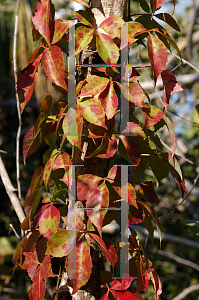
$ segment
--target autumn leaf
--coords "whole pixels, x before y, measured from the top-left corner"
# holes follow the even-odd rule
[[[154,203],[158,202],[158,197],[154,189],[152,181],[145,181],[143,184],[142,182],[138,188],[139,196],[143,199],[151,203]]]
[[[76,255],[72,254],[70,259],[70,254],[66,259],[66,263],[65,265],[68,272],[70,274],[71,280],[73,283],[73,291],[72,295],[74,295],[81,287],[87,283],[89,279],[92,272],[92,261],[90,251],[90,246],[88,242],[84,236],[76,245],[75,250],[74,248],[75,254]],[[72,266],[74,258],[75,260],[76,258],[75,264],[75,268],[70,268],[70,263]]]
[[[119,51],[117,46],[114,42],[112,38],[106,34],[102,33],[98,31],[96,34],[96,42],[97,50],[99,55],[105,63],[109,65],[116,64],[119,58]]]
[[[80,10],[77,12],[78,11],[73,11],[72,13],[75,17],[76,18],[83,24],[94,28],[94,20],[91,14],[88,10]]]
[[[129,23],[128,21],[128,41],[125,39],[121,39],[121,43],[120,50],[127,46],[128,45],[132,44],[133,43],[138,39],[137,35],[140,33],[142,33],[146,31],[146,30],[142,24],[138,22],[134,21],[130,21]]]
[[[183,91],[183,90],[179,85],[176,78],[175,73],[174,75],[171,71],[165,70],[161,73],[162,81],[163,79],[164,92],[163,97],[164,105],[164,109],[169,103],[170,97],[172,93]]]
[[[129,101],[135,104],[136,106],[141,107],[148,107],[148,105],[144,102],[145,96],[145,94],[142,88],[139,83],[133,82],[128,83],[130,84],[122,84],[121,87],[121,91],[125,98]]]
[[[75,32],[76,36],[76,49],[75,53],[76,55],[80,53],[91,41],[93,39],[94,33],[94,28],[88,28],[84,26],[81,26],[77,28]]]
[[[45,295],[45,290],[46,286],[45,282],[41,277],[41,273],[39,272],[37,272],[34,278],[33,283],[29,292],[29,299],[32,300],[43,300]]]
[[[60,213],[58,209],[53,205],[47,205],[49,204],[43,206],[46,208],[44,210],[40,216],[39,223],[39,228],[40,234],[42,234],[45,238],[49,239],[57,230],[59,225],[60,219]]]
[[[154,79],[155,85],[159,75],[163,70],[166,66],[167,58],[167,50],[163,42],[158,38],[154,36],[149,32],[149,34],[147,42],[147,47],[149,59],[154,73]]]
[[[109,202],[109,191],[104,181],[103,183],[96,188],[88,197],[86,203],[86,211],[87,215],[92,223],[95,225],[101,237],[102,235],[102,230],[103,220],[108,210]]]
[[[38,30],[41,35],[45,38],[45,39],[49,46],[50,44],[50,31],[49,27],[50,11],[50,1],[48,0],[40,0],[37,4],[36,8],[36,12],[33,14],[32,21],[34,26],[36,30]]]
[[[44,177],[44,183],[46,186],[47,189],[48,181],[49,179],[51,174],[54,162],[56,158],[59,153],[57,150],[58,149],[54,149],[52,153],[51,152],[51,156],[50,158],[46,164],[44,170],[43,179]]]
[[[163,116],[163,112],[158,108],[154,106],[150,105],[148,108],[144,108],[143,107],[142,112],[145,118],[144,129],[147,128],[149,128],[153,126],[159,122],[162,118]]]
[[[100,101],[96,98],[90,98],[92,99],[81,101],[83,102],[78,101],[77,104],[78,109],[80,109],[82,116],[89,122],[95,125],[106,128],[107,129],[105,122],[105,113]]]
[[[42,112],[47,113],[49,113],[52,106],[52,99],[51,95],[48,95],[46,96],[41,100],[39,104],[39,108]]]
[[[119,37],[120,39],[121,35],[121,30],[122,22],[124,25],[124,20],[121,18],[115,15],[114,15],[107,18],[100,24],[99,28],[102,28],[107,34],[113,38]]]
[[[110,82],[106,88],[102,92],[99,96],[98,98],[100,101],[103,107],[106,114],[108,120],[112,118],[113,118],[114,114],[115,115],[117,107],[118,107],[118,98],[114,88],[113,82]]]
[[[87,7],[90,8],[89,4],[85,1],[87,0],[72,0]]]
[[[66,81],[65,83],[64,74],[64,70],[65,72],[64,65],[64,60],[63,55],[61,49],[57,46],[54,45],[49,48],[50,49],[47,48],[44,50],[41,61],[43,68],[48,78],[55,84],[61,87],[65,90],[67,90]]]
[[[140,148],[136,142],[135,142],[130,138],[126,136],[121,136],[123,135],[119,136],[126,150],[127,154],[129,157],[133,165],[139,165],[139,163],[141,159],[141,152]]]
[[[111,263],[112,267],[114,268],[115,265],[118,260],[118,256],[114,246],[109,239],[105,236],[102,238],[97,235],[90,233],[89,232],[89,236],[93,239],[95,239],[98,243],[102,252],[104,255],[107,261]]]
[[[90,76],[86,79],[84,80],[84,84],[81,90],[79,97],[90,96],[94,96],[99,94],[103,92],[106,88],[110,80],[104,77],[100,77],[95,75],[91,75],[93,76]]]
[[[21,109],[21,113],[22,113],[25,107],[31,98],[31,97],[33,93],[35,81],[35,75],[39,64],[41,59],[42,59],[43,53],[36,58],[25,68],[20,72],[18,77],[17,84],[17,93],[19,97]]]
[[[24,165],[26,165],[26,159],[36,151],[39,147],[42,141],[42,137],[43,135],[41,130],[38,130],[35,135],[34,132],[34,126],[32,126],[26,133],[23,140],[23,157]]]
[[[66,31],[74,22],[72,20],[68,20],[58,19],[54,21],[54,33],[53,38],[51,44],[55,44],[56,43],[60,40],[61,40],[61,39],[66,32]]]
[[[79,175],[77,181],[77,196],[78,200],[86,200],[89,196],[97,187],[99,183],[102,178],[98,176],[91,174],[85,174],[83,175]]]
[[[153,13],[163,5],[166,1],[167,0],[153,0],[153,5],[154,5],[153,9]]]

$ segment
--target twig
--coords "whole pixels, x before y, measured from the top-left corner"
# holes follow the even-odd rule
[[[179,300],[183,299],[189,294],[197,290],[199,290],[199,284],[195,284],[197,285],[193,285],[189,287],[184,289],[179,295],[172,299],[173,300]]]
[[[2,160],[1,155],[0,158],[0,175],[2,179],[4,185],[7,193],[14,208],[20,222],[21,224],[25,218],[25,215],[23,210],[20,204],[20,202],[18,198],[14,192],[16,191],[13,186],[8,175]]]
[[[166,111],[169,112],[175,115],[183,120],[184,120],[191,123],[196,124],[194,125],[199,126],[199,123],[195,122],[191,120],[189,120],[181,116],[176,113],[169,110]]]
[[[168,49],[167,52],[171,54],[175,57],[182,61],[183,63],[188,64],[188,65],[199,73],[199,69],[198,69],[192,64],[188,61],[180,57],[172,52],[171,53]]]
[[[194,182],[194,183],[192,187],[188,193],[182,200],[181,202],[174,206],[166,213],[157,219],[159,219],[159,220],[166,216],[168,214],[184,202],[189,196],[192,192],[194,188],[196,185],[197,181],[199,177],[199,174],[198,174],[195,179]]]
[[[21,119],[20,103],[19,98],[17,92],[17,70],[16,53],[17,41],[18,23],[18,18],[20,3],[21,0],[18,0],[17,5],[17,9],[15,17],[14,37],[13,44],[13,57],[14,75],[16,92],[17,108],[19,124],[18,129],[16,140],[16,165],[17,181],[18,193],[18,197],[21,201],[21,194],[20,177],[19,158],[20,143],[21,127],[22,124]]]
[[[15,235],[19,240],[20,238],[20,237],[16,231],[13,225],[14,224],[10,224],[10,228],[9,235],[11,230],[12,229],[15,234]]]
[[[188,266],[198,271],[199,271],[199,265],[196,264],[188,260],[182,258],[172,253],[167,251],[160,250],[156,253],[158,254],[172,259],[176,261],[181,264]]]

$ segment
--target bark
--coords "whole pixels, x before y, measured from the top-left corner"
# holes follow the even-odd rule
[[[98,248],[97,243],[90,243],[91,249],[91,254],[93,267],[92,268],[92,273],[89,280],[86,285],[79,290],[74,296],[73,294],[71,299],[68,293],[68,289],[72,290],[70,286],[70,281],[62,281],[62,286],[59,290],[57,300],[64,300],[68,299],[79,300],[85,299],[86,300],[97,300],[101,297],[100,293],[100,289],[99,276],[101,267],[100,266],[101,257]],[[80,167],[76,167],[76,178],[81,174],[93,174],[102,177],[106,177],[108,173],[109,160],[105,159],[96,158],[86,159],[83,158],[94,152],[97,147],[101,144],[101,139],[94,140],[86,137],[82,137],[82,148],[84,152],[84,156],[78,148],[74,148],[73,159],[73,165],[84,165]],[[93,14],[96,24],[99,26],[103,20],[112,15],[116,15],[120,17],[125,19],[124,17],[126,13],[126,0],[91,0],[91,11]],[[95,41],[94,38],[90,45],[82,52],[80,64],[85,64],[93,64],[92,63],[103,64],[101,59],[96,52]],[[93,68],[82,68],[78,74],[77,82],[86,78],[94,72]],[[84,128],[87,128],[88,124],[86,120],[84,120]],[[86,216],[85,214],[81,216],[84,221]],[[76,204],[81,207],[82,203],[81,202]],[[100,72],[96,75],[101,76]]]

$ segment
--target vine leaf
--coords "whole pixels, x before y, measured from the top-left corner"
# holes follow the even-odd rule
[[[50,11],[50,1],[48,0],[40,0],[37,4],[36,8],[36,12],[33,14],[32,21],[35,28],[45,39],[49,46],[50,44],[50,31],[49,27]]]
[[[90,96],[94,96],[99,94],[103,92],[106,88],[110,80],[104,77],[100,77],[95,75],[91,75],[93,76],[89,76],[86,80],[85,78],[84,84],[81,90],[79,97]]]
[[[48,114],[50,112],[52,105],[52,99],[51,95],[49,95],[45,96],[40,102],[39,105],[39,109],[43,112]]]
[[[149,34],[147,42],[147,47],[149,59],[154,73],[154,79],[155,85],[159,75],[163,70],[166,66],[167,58],[167,50],[163,42],[158,38],[154,36],[149,32]]]
[[[120,50],[127,46],[128,45],[132,44],[133,43],[138,40],[137,35],[142,33],[146,31],[146,30],[142,24],[138,22],[134,21],[130,21],[132,22],[128,22],[128,41],[124,39],[121,40],[121,43]]]
[[[70,26],[71,25],[74,23],[72,20],[68,20],[58,19],[54,21],[54,33],[53,38],[51,44],[54,44],[61,40],[61,39],[66,32],[66,31]]]
[[[96,42],[97,50],[99,55],[105,63],[109,65],[114,64],[112,65],[116,64],[119,58],[119,51],[117,46],[114,42],[112,38],[106,34],[97,31],[96,38]]]
[[[85,174],[83,175],[79,175],[77,181],[77,196],[78,200],[82,200],[82,201],[87,199],[92,192],[96,189],[99,183],[102,178],[92,174]]]
[[[160,296],[162,292],[162,288],[160,280],[158,274],[157,276],[157,272],[154,270],[148,274],[150,274],[150,277],[155,291],[156,297],[157,300],[159,300],[159,296]]]
[[[17,84],[17,92],[19,97],[21,109],[21,114],[29,101],[33,93],[35,81],[35,76],[38,66],[43,55],[43,53],[36,58],[25,68],[20,72],[18,77]]]
[[[37,272],[35,276],[30,290],[28,296],[30,300],[43,300],[45,295],[45,291],[46,285],[45,281],[41,278],[41,273],[39,272]]]
[[[152,181],[145,181],[143,184],[142,182],[138,188],[139,196],[146,201],[150,202],[151,203],[157,203],[158,201],[158,197],[154,189]]]
[[[47,190],[48,185],[48,181],[50,177],[52,170],[54,162],[56,158],[59,153],[57,150],[58,149],[54,149],[52,153],[51,152],[51,156],[50,158],[46,164],[44,170],[43,179],[44,177],[44,183],[46,187]]]
[[[123,22],[124,24],[124,20],[121,18],[115,15],[114,15],[107,18],[100,24],[99,28],[102,28],[107,34],[113,38],[120,37],[121,35],[121,27]]]
[[[77,12],[78,11],[73,11],[72,13],[79,21],[85,25],[89,26],[90,27],[94,28],[94,20],[92,16],[89,11],[84,10],[80,10]]]
[[[160,109],[154,106],[150,105],[148,108],[144,108],[143,107],[142,112],[145,118],[144,129],[147,128],[149,128],[153,126],[159,122],[163,117],[164,114],[163,113]]]
[[[145,96],[145,94],[142,88],[139,83],[134,82],[130,82],[128,86],[128,84],[124,84],[121,86],[121,90],[125,98],[136,105],[136,106],[141,107],[148,107],[148,105],[144,102]]]
[[[137,207],[134,205],[135,206],[130,205],[129,208],[129,222],[130,226],[132,224],[137,224],[142,223],[145,217],[144,209],[143,208],[139,201],[136,201]]]
[[[169,25],[174,29],[179,32],[181,32],[181,30],[174,18],[169,14],[167,13],[161,13],[157,14],[154,16],[165,22]]]
[[[169,118],[165,115],[163,115],[163,120],[164,120],[167,127],[170,135],[171,137],[173,148],[172,156],[173,158],[176,150],[177,144],[177,140],[175,132],[175,130],[172,123]]]
[[[174,75],[171,71],[165,70],[161,73],[162,81],[163,79],[164,92],[163,97],[164,105],[164,109],[169,103],[170,97],[172,93],[183,91],[183,88],[181,88],[177,81],[175,74]]]
[[[26,165],[26,159],[36,151],[39,147],[42,141],[42,137],[43,135],[41,130],[38,130],[34,135],[34,124],[25,134],[23,141],[23,157],[24,165]]]
[[[75,32],[76,34],[76,49],[75,53],[76,55],[80,53],[91,41],[93,39],[94,31],[95,31],[94,28],[88,28],[84,26],[81,26],[77,28]]]
[[[63,55],[61,50],[58,46],[54,45],[49,48],[50,49],[47,48],[44,50],[41,61],[42,63],[43,68],[48,78],[55,84],[61,87],[65,90],[67,90],[67,88],[64,76],[64,70],[65,72],[64,65],[64,60]]]
[[[93,239],[94,239],[98,242],[99,246],[105,257],[107,261],[111,263],[112,267],[114,268],[115,265],[118,260],[118,256],[114,246],[109,239],[105,236],[102,238],[97,235],[90,233],[89,232],[89,236]]]
[[[153,0],[154,8],[153,9],[153,13],[158,9],[161,7],[162,7],[162,5],[167,1],[165,0]]]
[[[84,236],[76,245],[76,248],[74,249],[76,258],[75,256],[74,258],[74,254],[72,254],[72,257],[68,256],[66,259],[66,264],[65,264],[67,271],[69,267],[69,263],[72,265],[74,259],[76,260],[75,263],[75,268],[71,268],[71,266],[70,267],[70,272],[71,280],[73,283],[73,291],[72,295],[76,293],[81,287],[87,283],[89,279],[92,272],[92,261],[90,253],[90,246],[88,242]]]
[[[59,225],[60,219],[60,213],[58,209],[53,205],[45,204],[47,205],[42,206],[42,212],[39,219],[39,231],[45,238],[49,239],[57,230]]]
[[[136,142],[135,142],[130,138],[126,136],[121,136],[123,135],[119,136],[123,144],[132,163],[132,164],[137,166],[141,160],[141,152],[140,148]]]
[[[92,99],[81,101],[83,102],[78,101],[77,104],[78,109],[80,109],[82,116],[89,122],[93,124],[104,128],[107,129],[105,122],[105,113],[100,101],[96,98],[90,98]]]
[[[108,210],[109,202],[109,191],[104,181],[103,183],[96,188],[88,197],[86,203],[86,212],[90,220],[96,227],[100,235],[101,237],[102,235],[102,230],[103,220]]]
[[[106,114],[108,120],[111,119],[112,119],[116,112],[116,110],[118,106],[118,98],[114,88],[113,82],[110,82],[104,90],[99,96],[98,99],[100,100]]]
[[[87,0],[72,0],[87,7],[90,8],[89,4],[85,1]]]
[[[50,255],[54,257],[60,257],[67,256],[70,251],[75,247],[78,235],[75,231],[70,230],[70,232],[67,230],[60,229],[60,230],[53,234],[50,238],[47,243],[47,246],[46,255]]]
[[[65,170],[64,176],[59,180],[63,181],[68,187],[69,185],[69,165],[71,165],[71,161],[70,156],[68,153],[62,152],[55,158],[52,168],[52,170],[58,170],[62,168]]]

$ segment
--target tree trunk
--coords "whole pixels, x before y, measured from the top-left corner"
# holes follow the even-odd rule
[[[86,285],[81,288],[75,295],[70,296],[69,290],[72,291],[70,281],[62,280],[60,287],[58,291],[57,300],[64,300],[68,299],[77,300],[99,300],[101,296],[100,293],[100,287],[99,276],[101,267],[100,266],[101,257],[97,244],[91,243],[91,254],[93,267],[92,268],[92,273],[89,280]],[[97,147],[101,144],[101,139],[95,139],[95,143],[92,139],[82,136],[82,148],[84,152],[84,156],[79,149],[75,147],[73,155],[73,165],[84,165],[80,167],[76,167],[76,178],[82,174],[91,174],[99,176],[103,178],[107,176],[108,173],[109,159],[101,159],[96,157],[88,159],[83,158],[94,152]],[[108,16],[116,15],[124,19],[126,14],[126,0],[91,0],[91,11],[93,14],[95,21],[98,27]],[[84,50],[81,55],[81,64],[93,64],[91,63],[103,64],[103,62],[96,52],[95,40],[94,39]],[[77,82],[86,78],[94,73],[94,68],[88,67],[90,68],[81,68],[82,72],[78,74]],[[84,120],[84,128],[87,128],[88,124],[86,120]],[[81,208],[82,202],[75,204]],[[85,220],[85,211],[84,215],[80,217]],[[96,75],[101,76],[100,72]]]

